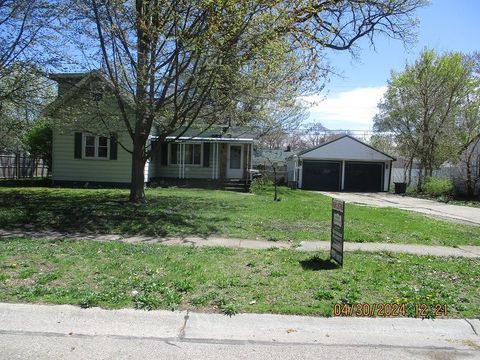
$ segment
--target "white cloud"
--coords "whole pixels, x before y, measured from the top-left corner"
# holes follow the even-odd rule
[[[324,99],[322,95],[314,95],[301,98],[309,104],[310,120],[316,120],[322,122],[326,127],[344,128],[347,123],[349,128],[354,127],[358,129],[367,129],[372,127],[372,121],[377,109],[377,105],[383,96],[387,88],[385,85],[378,87],[371,87],[359,88],[330,95]]]

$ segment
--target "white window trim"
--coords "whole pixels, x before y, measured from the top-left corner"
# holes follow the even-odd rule
[[[185,154],[183,154],[183,158],[179,160],[179,154],[181,154],[182,150],[185,147],[180,146],[183,144],[184,146],[189,145],[200,145],[200,163],[198,164],[190,164],[185,162],[183,165],[187,166],[196,167],[202,167],[203,165],[203,155],[204,149],[203,142],[189,142],[187,143],[169,143],[168,150],[168,165],[171,166],[177,166],[181,164],[182,162],[186,160],[185,158]],[[172,163],[172,153],[171,148],[172,144],[177,144],[177,163]]]
[[[109,160],[110,158],[110,140],[108,137],[104,136],[100,136],[87,133],[82,133],[82,159],[87,160]],[[89,156],[86,156],[86,138],[87,136],[91,136],[95,137],[94,150],[94,155],[93,157]],[[101,137],[106,137],[107,139],[107,156],[105,157],[98,157],[99,139]]]

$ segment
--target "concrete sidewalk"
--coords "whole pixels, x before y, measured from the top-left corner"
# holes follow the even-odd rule
[[[249,249],[270,249],[274,248],[285,249],[293,249],[301,251],[309,251],[330,250],[330,242],[326,241],[304,241],[296,245],[288,242],[257,240],[250,240],[215,237],[202,238],[198,237],[186,237],[182,238],[172,237],[129,236],[113,235],[81,234],[76,233],[70,234],[51,231],[42,231],[4,230],[0,229],[0,238],[5,237],[30,237],[50,240],[65,239],[103,241],[120,241],[134,244],[141,243],[171,245],[178,245],[196,247],[219,247]],[[470,246],[464,245],[456,247],[422,245],[410,244],[370,243],[356,243],[346,242],[344,251],[388,252],[445,257],[451,256],[455,257],[480,258],[480,246]]]
[[[316,358],[320,355],[329,357],[354,359],[363,358],[379,359],[393,356],[397,359],[420,358],[431,359],[478,358],[480,354],[480,320],[445,319],[429,320],[406,318],[327,318],[262,314],[241,314],[230,318],[223,315],[186,312],[153,311],[149,312],[127,309],[118,310],[86,309],[63,305],[55,306],[0,303],[0,358],[44,359],[81,358],[213,358],[217,359],[234,358]]]

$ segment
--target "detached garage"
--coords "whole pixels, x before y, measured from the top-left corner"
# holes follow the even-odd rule
[[[336,139],[324,143],[319,146],[301,152],[296,155],[289,157],[287,165],[289,182],[296,184],[300,188],[308,190],[335,191],[372,192],[388,191],[390,183],[392,162],[394,158],[349,135],[344,135]]]

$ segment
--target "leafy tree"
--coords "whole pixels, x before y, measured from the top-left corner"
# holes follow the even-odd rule
[[[38,121],[33,127],[26,135],[24,141],[28,152],[36,159],[40,158],[44,161],[48,168],[51,172],[52,166],[52,129],[50,125],[45,121]]]
[[[474,53],[472,56],[466,57],[473,62],[474,68],[472,81],[474,89],[466,94],[457,117],[454,136],[458,143],[457,153],[454,153],[458,156],[457,163],[461,177],[464,181],[468,198],[475,195],[476,184],[480,181],[480,82],[480,53]]]
[[[458,166],[460,171],[460,175],[464,180],[468,198],[475,195],[476,184],[480,181],[480,92],[477,90],[467,96],[463,105],[457,121],[456,131],[455,133],[458,140],[459,146],[456,153],[458,157]]]
[[[417,61],[411,65],[407,64],[405,70],[400,73],[392,73],[385,96],[378,106],[379,111],[374,120],[374,128],[379,131],[390,132],[395,135],[399,152],[408,159],[418,158],[421,165],[418,187],[421,191],[424,176],[432,176],[432,172],[447,160],[451,159],[457,147],[453,134],[455,130],[455,121],[465,96],[473,90],[472,73],[472,64],[459,53],[451,53],[443,55],[438,55],[432,50],[424,50]]]
[[[194,1],[138,0],[134,2],[92,0],[73,2],[76,12],[68,22],[75,32],[75,40],[79,41],[79,33],[87,40],[80,46],[92,53],[98,51],[117,100],[124,124],[132,140],[132,168],[130,200],[136,202],[144,199],[143,168],[153,149],[148,147],[148,137],[154,128],[159,140],[155,146],[159,146],[175,131],[184,131],[193,124],[205,129],[216,123],[228,124],[252,120],[247,114],[266,108],[277,100],[275,86],[269,86],[271,80],[287,91],[291,83],[299,91],[306,90],[304,84],[313,84],[325,74],[324,49],[354,51],[358,39],[366,38],[372,43],[376,35],[387,35],[395,39],[410,40],[415,23],[411,12],[427,3],[423,0],[358,1],[354,0],[314,2],[307,0],[283,1],[210,0]],[[133,117],[126,110],[125,97],[130,98],[134,111]],[[264,94],[268,94],[262,102],[258,98]]]
[[[370,145],[379,150],[386,153],[391,155],[395,155],[397,151],[393,136],[392,136],[388,134],[373,134],[370,138],[370,142],[369,140]]]

